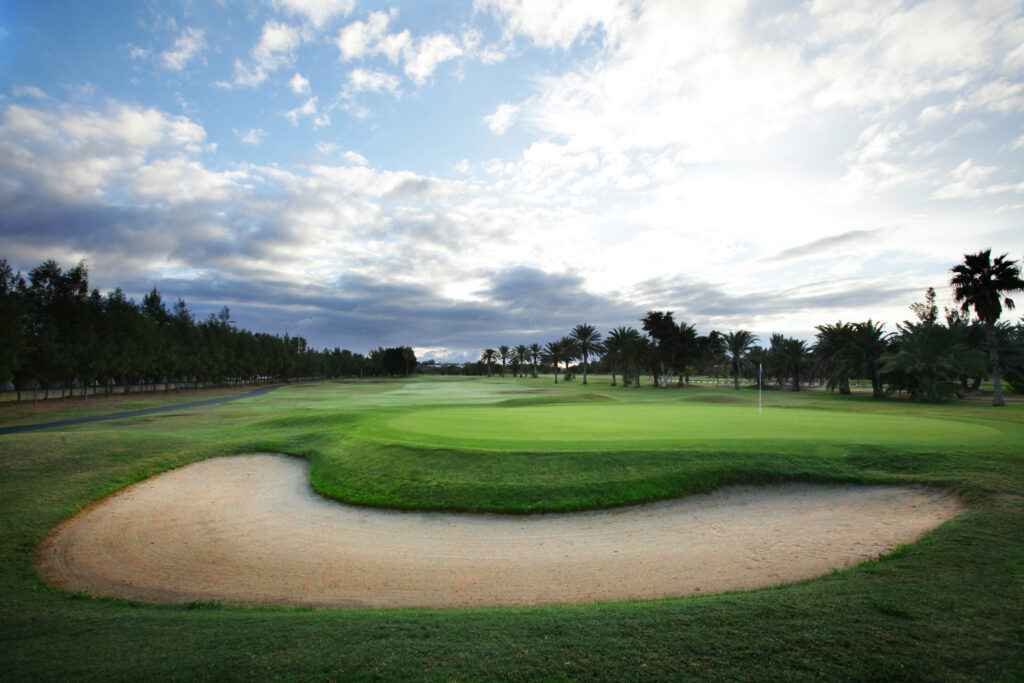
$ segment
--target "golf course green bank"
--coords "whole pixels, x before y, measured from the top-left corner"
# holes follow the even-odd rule
[[[294,386],[220,405],[0,437],[0,520],[3,530],[0,570],[0,654],[9,680],[158,678],[471,680],[540,677],[629,679],[641,676],[753,680],[769,677],[1011,680],[1021,674],[1020,618],[1024,554],[1024,411],[1014,403],[1002,409],[966,402],[933,406],[811,392],[769,392],[759,409],[757,392],[727,388],[612,388],[599,376],[585,386],[527,378],[421,379]],[[571,520],[603,509],[625,524],[622,538],[646,533],[642,517],[621,517],[658,501],[717,501],[704,493],[790,491],[799,528],[802,494],[822,485],[860,502],[890,490],[930,492],[957,505],[939,526],[874,558],[766,589],[725,588],[726,593],[638,599],[581,597],[581,603],[531,607],[519,599],[493,602],[517,606],[464,609],[361,609],[356,600],[331,610],[256,599],[238,607],[217,596],[167,604],[62,589],[45,579],[39,564],[59,524],[101,510],[107,495],[123,504],[163,472],[197,472],[186,497],[157,492],[167,504],[200,510],[215,481],[233,476],[236,520],[222,527],[200,518],[194,529],[256,529],[277,524],[243,512],[279,495],[273,475],[254,488],[262,470],[190,470],[192,462],[283,463],[217,457],[257,453],[290,455],[309,463],[287,475],[310,490],[307,536],[334,553],[319,506],[345,503],[356,525],[369,514],[399,515],[374,529],[389,529],[409,514],[371,508],[464,515],[470,527],[491,515],[534,529],[532,519]],[[431,550],[409,551],[396,529],[362,536],[364,580],[371,580],[375,544],[392,559],[406,556],[409,586],[456,580],[442,571],[444,557],[472,555],[465,548],[435,555],[430,533],[408,533]],[[623,575],[646,581],[656,554],[633,553]],[[174,544],[201,552],[187,537],[190,524],[153,514],[158,526],[175,529]],[[315,554],[293,534],[280,534],[292,557]],[[597,586],[604,561],[599,558],[577,584]],[[462,517],[423,517],[425,528],[447,528]],[[168,551],[169,542],[130,552],[138,556]],[[259,558],[241,568],[239,576],[259,575]],[[4,425],[26,420],[13,410],[0,418]],[[867,513],[837,512],[839,520],[855,521]],[[160,397],[140,397],[138,408],[154,407]],[[707,521],[698,530],[713,535],[721,522]],[[285,502],[277,517],[294,515],[294,503]],[[438,543],[455,543],[451,530],[437,535]],[[682,552],[673,562],[700,562]],[[506,580],[516,580],[510,558]]]

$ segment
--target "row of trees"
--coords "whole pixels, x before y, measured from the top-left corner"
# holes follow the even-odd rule
[[[404,375],[414,371],[417,361],[411,347],[377,348],[367,356],[338,348],[318,350],[308,347],[305,338],[256,333],[235,327],[227,307],[199,321],[180,298],[169,309],[155,287],[137,304],[119,288],[105,295],[89,287],[87,269],[83,262],[66,270],[50,259],[30,271],[27,278],[15,273],[4,258],[0,261],[0,383],[12,382],[20,400],[23,388],[42,387],[47,398],[50,388],[79,388],[86,397],[89,387],[103,386],[108,394],[114,385],[174,388],[228,382],[247,383],[350,376]]]
[[[941,322],[933,287],[926,290],[925,301],[910,305],[916,319],[898,323],[895,331],[887,332],[883,324],[872,320],[819,325],[814,343],[773,333],[767,347],[758,345],[758,337],[746,330],[699,335],[694,325],[675,321],[672,311],[649,311],[641,320],[642,331],[629,326],[612,329],[603,339],[591,324],[577,325],[568,336],[548,343],[485,349],[481,358],[489,374],[498,359],[504,376],[507,362],[518,375],[529,362],[535,378],[539,361],[553,369],[557,383],[563,362],[568,376],[571,361],[580,360],[585,384],[590,357],[598,357],[597,368],[612,375],[611,385],[638,386],[640,374],[649,373],[656,385],[665,386],[676,375],[681,386],[694,374],[713,376],[731,375],[738,390],[741,378],[761,379],[798,390],[809,381],[816,381],[843,394],[849,394],[851,379],[869,380],[876,399],[894,392],[905,392],[918,401],[935,402],[979,388],[983,378],[992,378],[994,405],[1003,405],[1002,380],[1005,375],[1017,386],[1024,389],[1024,324],[1000,322],[1002,311],[1015,308],[1009,294],[1024,290],[1020,266],[1005,255],[992,259],[990,250],[964,256],[964,262],[953,268],[950,283],[957,308],[945,310]]]

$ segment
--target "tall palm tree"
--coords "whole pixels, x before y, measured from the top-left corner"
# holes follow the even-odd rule
[[[502,363],[501,376],[504,377],[506,364],[510,354],[510,347],[506,345],[500,345],[497,350]]]
[[[993,383],[993,406],[1005,406],[1001,386],[1001,375],[996,324],[1001,315],[1004,305],[1007,310],[1014,310],[1014,302],[1006,295],[1024,290],[1024,282],[1021,278],[1021,268],[1016,262],[1006,260],[1007,253],[991,260],[991,248],[975,254],[965,254],[964,263],[953,267],[950,283],[953,289],[954,301],[959,304],[962,311],[968,314],[972,307],[976,315],[985,324],[989,359]]]
[[[856,364],[856,348],[852,340],[853,330],[852,324],[840,322],[816,326],[818,332],[813,352],[818,362],[818,366],[826,379],[826,385],[829,390],[838,389],[840,394],[851,394],[850,377]]]
[[[487,366],[487,376],[489,377],[492,375],[491,366],[497,354],[496,350],[492,348],[485,348],[481,355],[481,360],[485,362]]]
[[[563,340],[547,342],[543,351],[543,361],[554,364],[554,383],[558,384],[558,375],[560,370],[559,365],[564,358],[565,352]]]
[[[583,384],[587,385],[587,366],[589,354],[593,352],[600,352],[601,348],[600,340],[601,336],[592,325],[586,324],[578,324],[574,328],[570,336],[577,344],[583,359]]]
[[[785,370],[792,379],[792,391],[801,391],[801,377],[806,368],[809,352],[806,342],[793,338],[785,338],[779,346],[779,356]]]
[[[724,338],[726,351],[731,363],[734,374],[734,388],[739,390],[739,378],[741,370],[741,365],[745,359],[746,355],[758,340],[757,336],[746,330],[740,330],[726,334]]]
[[[513,350],[513,363],[516,374],[521,376],[523,367],[528,362],[530,351],[528,347],[523,344],[518,344]]]
[[[532,343],[529,347],[529,357],[532,362],[533,374],[533,378],[537,378],[538,374],[537,369],[537,364],[542,352],[541,346],[537,343]]]
[[[865,373],[871,378],[873,398],[882,398],[884,394],[881,379],[880,358],[889,348],[892,334],[884,332],[884,323],[876,323],[869,319],[864,322],[852,324],[851,328],[850,339],[855,350],[856,364],[855,368],[858,373]]]
[[[581,350],[579,344],[573,336],[565,336],[558,341],[561,345],[563,354],[562,359],[565,363],[565,371],[568,375],[570,364],[574,360],[580,358],[581,354]]]
[[[604,345],[606,353],[606,357],[610,364],[612,373],[612,377],[611,386],[616,386],[616,373],[618,365],[623,359],[626,344],[629,333],[627,327],[619,327],[609,332],[606,338]],[[623,379],[623,384],[626,385],[626,379],[624,374]]]

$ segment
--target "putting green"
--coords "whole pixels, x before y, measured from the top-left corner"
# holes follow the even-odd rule
[[[362,436],[388,442],[427,447],[459,447],[490,450],[547,451],[705,447],[742,448],[771,448],[767,442],[803,442],[906,446],[918,450],[932,446],[946,450],[959,444],[976,445],[980,438],[991,442],[1003,436],[1000,429],[971,422],[949,419],[791,408],[766,410],[761,414],[750,406],[677,404],[658,405],[578,404],[512,407],[477,406],[432,408],[404,412],[365,422],[359,429]]]

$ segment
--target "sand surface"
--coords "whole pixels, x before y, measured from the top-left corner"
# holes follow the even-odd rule
[[[880,555],[914,539],[964,510],[952,495],[920,489],[796,484],[764,487],[734,487],[707,495],[606,511],[532,516],[405,512],[358,508],[323,499],[311,489],[307,462],[286,456],[248,455],[211,459],[175,470],[129,487],[58,526],[38,549],[39,568],[47,578],[67,589],[148,601],[214,600],[236,604],[309,605],[325,607],[441,607],[575,603],[675,596],[757,588],[809,578]]]

